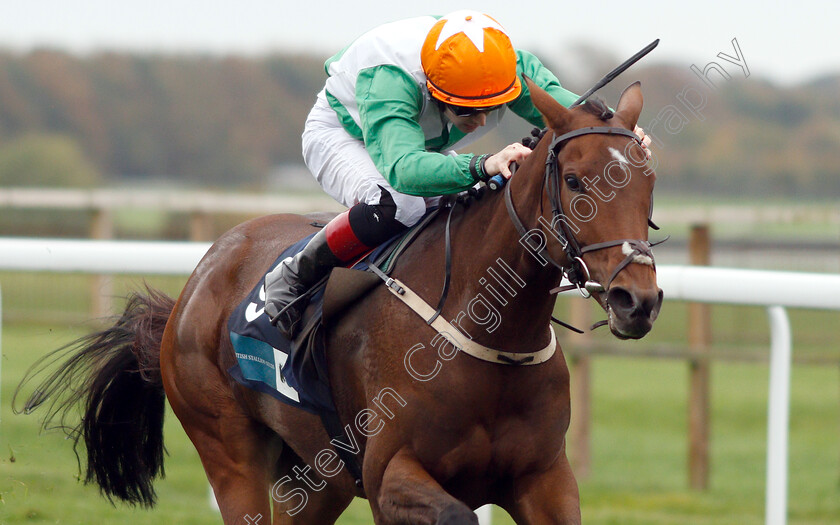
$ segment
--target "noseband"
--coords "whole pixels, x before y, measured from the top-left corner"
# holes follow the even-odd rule
[[[551,293],[557,293],[577,288],[583,297],[588,298],[592,293],[608,291],[615,277],[632,262],[647,261],[653,266],[654,261],[651,249],[652,245],[647,241],[635,239],[622,239],[581,246],[567,226],[570,218],[564,213],[560,195],[561,185],[557,155],[568,140],[581,136],[595,134],[618,135],[630,137],[641,146],[642,142],[636,134],[627,129],[615,127],[585,127],[568,132],[554,138],[549,146],[549,151],[545,163],[545,187],[552,207],[553,219],[551,225],[552,233],[558,237],[569,264],[563,265],[557,262],[548,251],[546,242],[537,247],[530,243],[527,230],[518,216],[513,203],[511,193],[511,184],[505,184],[505,202],[510,217],[517,231],[531,249],[560,269],[564,276],[571,284],[553,289]],[[589,270],[583,259],[583,254],[621,245],[626,258],[616,266],[605,285],[591,279]]]

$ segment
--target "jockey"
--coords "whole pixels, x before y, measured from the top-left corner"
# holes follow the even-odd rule
[[[366,33],[324,63],[328,79],[308,117],[302,137],[304,163],[327,193],[349,208],[329,222],[296,256],[287,258],[265,277],[266,311],[285,338],[294,339],[306,301],[296,299],[338,265],[351,260],[418,222],[433,198],[464,190],[497,174],[510,178],[509,164],[522,161],[531,151],[518,142],[492,155],[457,154],[453,151],[472,143],[497,125],[508,109],[539,128],[543,125],[542,117],[533,104],[523,79],[525,75],[567,108],[579,97],[561,86],[556,77],[531,53],[514,49],[504,29],[496,20],[480,12],[461,10],[439,18],[425,16],[385,24]]]

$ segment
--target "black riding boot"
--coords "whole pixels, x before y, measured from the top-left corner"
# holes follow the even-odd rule
[[[296,337],[302,315],[308,302],[305,298],[294,301],[329,273],[333,267],[349,262],[403,230],[405,226],[395,219],[397,208],[390,194],[383,187],[379,205],[359,203],[334,218],[314,236],[303,250],[293,257],[286,259],[265,277],[266,302],[265,311],[283,336],[290,340]]]
[[[306,298],[298,298],[329,273],[336,266],[343,262],[332,251],[327,243],[326,231],[322,229],[310,241],[301,252],[284,260],[276,268],[266,275],[265,282],[266,300],[265,311],[283,336],[292,341],[297,334],[301,317],[308,303]]]

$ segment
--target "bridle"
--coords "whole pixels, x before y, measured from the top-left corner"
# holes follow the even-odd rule
[[[593,293],[608,291],[612,282],[619,273],[630,264],[637,261],[639,257],[647,258],[653,266],[654,261],[651,247],[656,244],[637,239],[620,239],[582,246],[567,226],[570,218],[564,213],[560,194],[562,182],[559,175],[558,153],[569,140],[585,135],[598,134],[625,136],[631,138],[641,146],[642,142],[635,133],[625,128],[600,126],[580,128],[555,137],[550,144],[545,163],[545,175],[544,188],[547,193],[552,208],[553,218],[551,225],[552,233],[559,238],[562,248],[569,263],[565,265],[558,262],[549,254],[547,242],[541,242],[537,245],[532,244],[528,229],[524,226],[516,211],[512,200],[511,189],[512,184],[505,184],[505,203],[512,222],[520,236],[532,250],[561,270],[562,274],[571,284],[553,289],[550,293],[557,293],[577,288],[583,297],[588,298]],[[584,254],[622,245],[625,257],[613,270],[605,285],[591,279],[591,274],[583,259]],[[649,224],[655,227],[651,221],[649,215]]]

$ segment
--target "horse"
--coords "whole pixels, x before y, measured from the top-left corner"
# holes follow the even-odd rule
[[[250,220],[221,235],[200,261],[176,301],[151,289],[134,293],[116,324],[68,345],[69,359],[44,381],[26,403],[27,412],[46,402],[50,420],[81,404],[82,422],[66,431],[86,448],[86,481],[96,483],[106,497],[151,507],[156,499],[152,481],[163,473],[162,421],[166,399],[196,448],[226,524],[272,523],[277,524],[334,523],[354,497],[368,498],[375,524],[478,524],[474,509],[489,502],[501,506],[520,524],[580,523],[579,491],[567,457],[565,435],[570,422],[569,371],[551,325],[555,288],[565,276],[584,296],[593,296],[608,315],[606,323],[617,338],[641,338],[650,331],[663,303],[648,238],[655,175],[633,131],[644,103],[639,82],[624,90],[614,112],[597,99],[569,110],[529,81],[532,100],[546,122],[546,132],[504,188],[439,214],[403,252],[388,284],[377,287],[329,322],[325,335],[330,388],[348,441],[339,444],[355,453],[361,467],[361,484],[353,478],[318,416],[236,383],[227,372],[235,361],[226,322],[235,306],[258,284],[281,248],[315,231],[308,218],[284,213]],[[449,272],[453,279],[438,317],[461,334],[457,344],[399,300],[395,281],[433,305]],[[495,357],[466,353],[468,342]]]

